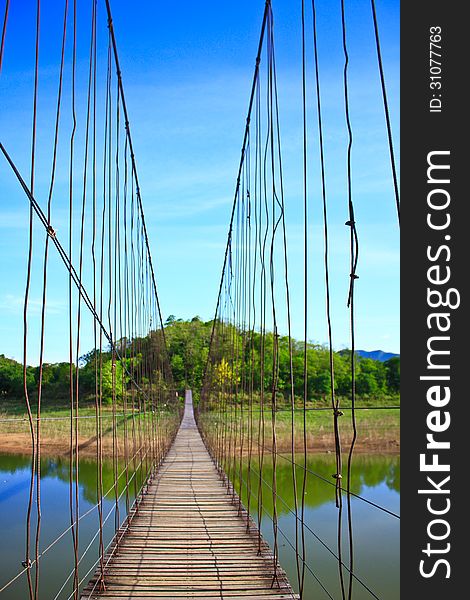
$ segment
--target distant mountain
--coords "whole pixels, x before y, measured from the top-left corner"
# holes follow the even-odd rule
[[[401,355],[395,353],[385,352],[381,350],[367,351],[361,350],[357,350],[355,353],[364,358],[368,358],[379,361],[384,362],[390,359],[395,357],[399,357]]]

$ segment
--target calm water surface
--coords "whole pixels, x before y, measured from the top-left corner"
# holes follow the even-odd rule
[[[334,488],[319,477],[331,482],[334,469],[333,456],[310,457],[308,464],[309,473],[306,480],[305,521],[314,534],[305,529],[307,561],[314,575],[307,570],[305,574],[305,600],[329,598],[315,576],[335,599],[341,599],[338,577],[338,562],[318,540],[316,535],[336,552],[338,512],[334,500]],[[399,596],[399,520],[359,499],[352,499],[352,509],[354,529],[355,573],[381,600],[397,600]],[[30,461],[25,456],[0,455],[0,588],[21,570],[25,553],[25,524],[30,482]],[[69,526],[69,462],[64,458],[50,458],[42,460],[41,477],[41,552]],[[359,456],[355,458],[352,487],[355,493],[394,512],[399,513],[399,457]],[[288,542],[295,544],[295,506],[292,481],[292,467],[288,461],[279,459],[277,469],[277,510],[279,522],[278,540],[281,566],[286,570],[293,585],[297,587],[297,571],[295,553]],[[73,568],[71,533],[69,532],[40,560],[40,600],[67,599],[70,593],[70,584],[57,596],[61,587]],[[80,554],[92,543],[80,565],[80,575],[83,579],[97,558],[98,540],[91,541],[98,528],[98,513],[95,509],[80,521]],[[81,516],[96,504],[96,462],[81,458],[79,475],[80,491],[80,512]],[[271,486],[273,474],[272,463],[266,460],[263,466],[263,504],[266,508],[261,521],[262,532],[269,543],[273,542],[272,514],[273,510]],[[254,470],[249,478],[246,463],[242,468],[242,494],[245,505],[248,501],[246,488],[249,479],[255,493],[251,494],[250,505],[255,521],[257,512],[258,476]],[[0,595],[2,600],[24,600],[29,597],[24,573],[16,582]],[[109,517],[105,525],[105,545],[111,540],[115,528],[114,497],[113,491],[104,502],[103,515]],[[353,589],[353,600],[366,600],[374,597],[356,580]],[[104,491],[112,488],[113,470],[111,463],[104,465]],[[297,499],[300,508],[302,473],[298,468],[296,475],[298,482]],[[343,561],[348,564],[347,538],[344,534]],[[121,521],[125,514],[125,498],[119,502]],[[343,516],[343,530],[347,528],[346,505]],[[37,526],[32,518],[32,533]],[[259,465],[255,462],[254,468],[257,472]]]
[[[354,574],[381,600],[399,600],[399,590],[399,519],[367,503],[364,499],[381,506],[398,515],[400,508],[400,456],[378,456],[356,455],[353,462],[351,491],[362,498],[352,498],[351,509],[353,520],[354,562]],[[333,598],[341,600],[342,596],[339,580],[339,561],[325,548],[325,544],[337,554],[338,511],[336,507],[334,482],[335,462],[333,455],[315,455],[308,460],[304,514],[304,520],[308,527],[304,529],[307,563],[311,570],[305,569],[305,600],[321,600],[329,598],[325,588]],[[296,518],[293,488],[293,470],[288,457],[278,459],[276,472],[279,560],[293,586],[298,590],[298,581],[295,545]],[[262,533],[272,548],[274,539],[272,518],[273,510],[272,492],[273,474],[272,462],[265,459],[263,467],[263,510],[261,522]],[[252,491],[250,503],[254,520],[258,522],[258,501],[259,465],[255,459],[254,471],[249,478],[246,463],[242,469],[242,481],[237,486],[246,507],[248,502],[247,485],[250,480]],[[342,557],[344,565],[349,566],[348,513],[346,499],[344,495],[342,521]],[[375,596],[355,579],[352,598],[356,600],[371,600]],[[296,468],[298,517],[300,518],[303,477],[303,470]],[[349,578],[348,572],[344,568],[344,578],[347,598]],[[302,465],[303,457],[296,457],[294,461]],[[346,486],[346,468],[343,472],[343,485]],[[298,530],[299,545],[301,538],[300,524]]]
[[[26,516],[28,507],[30,480],[30,459],[24,456],[0,455],[0,588],[19,572],[24,571],[21,564],[25,557]],[[41,517],[40,554],[70,526],[69,497],[69,461],[64,458],[49,458],[41,460]],[[79,468],[79,514],[83,515],[92,508],[90,513],[80,520],[79,541],[79,557],[90,546],[80,564],[80,578],[84,578],[84,586],[91,575],[85,576],[98,557],[98,538],[93,539],[98,529],[98,520],[96,484],[96,461],[81,458]],[[71,590],[70,580],[59,594],[60,589],[73,570],[72,532],[68,531],[61,540],[45,553],[40,562],[40,600],[67,599]],[[105,546],[112,538],[115,530],[115,495],[113,487],[113,462],[105,462],[103,469],[103,492],[112,491],[103,501],[104,537]],[[25,573],[0,595],[1,600],[26,600],[29,596]],[[30,558],[35,557],[34,538],[36,530],[36,502],[33,507],[31,523],[32,540]],[[119,503],[119,516],[121,523],[126,514],[126,502],[124,494]],[[140,488],[140,470],[130,484],[132,502],[134,479]],[[125,487],[125,476],[120,478],[119,496]],[[119,473],[123,470],[120,464]]]

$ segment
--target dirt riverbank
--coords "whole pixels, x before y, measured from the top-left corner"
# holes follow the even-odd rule
[[[373,454],[398,454],[400,450],[399,431],[390,431],[388,435],[379,436],[371,432],[359,437],[355,445],[355,452]],[[26,433],[0,433],[0,453],[9,454],[22,454],[26,455],[31,453],[31,436]],[[41,441],[41,455],[46,456],[68,456],[70,451],[70,444],[69,439],[45,436]],[[308,435],[308,452],[334,453],[334,438],[330,433],[324,434]],[[96,438],[80,437],[79,442],[79,455],[92,458],[96,456]],[[111,458],[113,451],[113,443],[112,436],[104,436],[103,441],[103,455]],[[289,453],[291,449],[291,441],[282,437],[277,440],[277,451],[281,453]],[[343,436],[342,441],[343,451],[348,451],[351,440],[350,436]],[[117,444],[118,454],[122,456],[124,452],[123,439],[118,439]],[[302,439],[296,439],[295,452],[303,452]],[[252,450],[253,454],[258,452],[258,444],[253,441]],[[244,440],[244,454],[249,453],[248,441]],[[272,449],[270,441],[266,440],[265,445],[268,452]]]

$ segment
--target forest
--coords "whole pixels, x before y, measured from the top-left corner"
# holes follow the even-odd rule
[[[161,336],[165,337],[175,388],[181,392],[186,388],[191,388],[197,396],[202,385],[208,357],[213,321],[203,321],[197,316],[189,320],[181,320],[172,315],[166,321],[163,331],[154,331],[144,338],[134,339],[132,344],[121,339],[116,344],[123,361],[116,360],[115,380],[126,386],[129,378],[140,369],[141,373],[150,373],[142,366],[149,363],[149,355],[163,365]],[[263,354],[267,365],[273,346],[273,333],[266,332],[263,336],[258,332],[243,332],[227,324],[224,340],[213,339],[216,349],[212,354],[216,359],[212,371],[220,378],[228,377],[226,356],[232,355],[230,377],[235,371],[239,380],[252,378],[254,392],[261,390],[260,363]],[[384,362],[356,355],[356,394],[366,404],[399,404],[400,370],[400,359],[396,356]],[[103,401],[108,403],[112,402],[113,375],[111,350],[102,351],[92,350],[78,360],[78,374],[79,388],[82,402],[94,401],[96,372],[98,367],[101,373]],[[330,393],[329,349],[319,344],[307,343],[307,400],[326,404]],[[42,389],[44,401],[55,404],[66,402],[69,395],[71,374],[75,381],[76,366],[65,362],[43,364]],[[23,397],[23,365],[0,354],[0,402],[18,400]],[[335,393],[347,400],[351,385],[351,354],[349,350],[334,351]],[[289,337],[278,336],[278,394],[288,401],[290,394],[290,360]],[[304,388],[304,341],[292,340],[292,368],[295,398],[301,400]],[[25,371],[28,389],[33,399],[39,380],[39,367],[29,365]],[[122,393],[122,385],[115,385],[115,394],[118,402]],[[269,390],[270,373],[267,367],[264,385]],[[233,358],[233,347],[237,347],[237,357]],[[159,377],[156,370],[152,377]]]

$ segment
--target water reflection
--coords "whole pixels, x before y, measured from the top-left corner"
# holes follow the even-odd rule
[[[353,462],[351,477],[351,492],[361,496],[364,490],[372,488],[377,488],[383,485],[386,489],[399,494],[400,488],[400,459],[396,456],[380,456],[358,455]],[[308,457],[307,464],[307,472],[306,505],[313,508],[332,501],[334,497],[334,480],[332,476],[335,471],[334,458],[330,455],[317,455]],[[278,514],[286,513],[295,506],[294,498],[293,473],[294,466],[290,455],[277,457],[276,477],[277,491],[281,499],[278,503],[277,510]],[[260,476],[260,461],[258,455],[252,457],[249,474],[247,460],[242,465],[241,475],[242,497],[246,505],[248,499],[247,489],[249,483],[252,490],[251,504],[257,509],[257,492]],[[273,462],[271,457],[267,454],[262,462],[263,496],[263,504],[271,516],[273,509],[272,502]],[[301,498],[304,469],[302,456],[298,455],[294,457],[297,486],[297,503]],[[240,478],[239,464],[235,466],[235,471],[231,472],[235,481]]]
[[[364,501],[365,499],[387,509],[391,513],[399,514],[400,472],[400,458],[396,456],[375,456],[357,455],[354,460],[351,479],[351,491],[359,497],[352,497],[352,504],[355,574],[382,600],[396,600],[399,596],[399,519]],[[335,471],[335,458],[331,455],[316,455],[308,458],[304,512],[306,526],[304,530],[307,562],[312,572],[307,569],[305,575],[305,599],[329,598],[322,586],[335,598],[342,599],[339,581],[339,563],[326,546],[338,555],[338,512],[335,501],[335,489],[332,476]],[[297,519],[295,509],[292,460],[290,456],[277,458],[276,478],[279,560],[294,587],[298,588],[298,580],[296,556],[296,522],[298,538],[297,550],[301,551],[301,531],[299,521],[301,506],[304,470],[300,467],[295,467],[297,486]],[[262,463],[262,481],[260,486],[260,463],[258,457],[254,457],[250,470],[246,461],[235,469],[234,480],[246,507],[249,503],[252,516],[258,522],[259,497],[262,496],[261,531],[272,547],[274,542],[273,513],[273,468],[272,457],[268,455]],[[343,495],[342,538],[343,563],[349,565],[346,499]],[[374,597],[362,584],[354,580],[352,597],[356,600],[369,600]],[[294,462],[303,465],[303,457],[295,456]],[[343,569],[346,585],[348,581],[348,571]]]
[[[399,596],[399,520],[354,497],[352,504],[354,522],[355,572],[375,593],[381,600],[396,600]],[[307,561],[316,576],[336,600],[342,598],[338,582],[338,563],[317,538],[336,551],[338,510],[334,507],[334,456],[322,455],[308,458],[305,503],[305,521],[311,530],[305,530]],[[25,524],[30,482],[30,461],[28,457],[12,455],[0,455],[0,565],[0,588],[13,576],[22,570],[21,563],[24,559]],[[69,460],[61,458],[44,458],[41,462],[42,514],[41,552],[69,526]],[[352,492],[394,512],[399,513],[400,457],[358,456],[354,460]],[[279,525],[278,541],[281,563],[293,585],[297,585],[297,570],[294,550],[296,525],[292,466],[288,460],[278,458],[276,473]],[[46,554],[41,562],[40,579],[40,599],[53,599],[73,567],[71,536],[70,532]],[[95,506],[97,499],[96,479],[97,475],[96,461],[84,458],[79,461],[80,515]],[[266,455],[262,469],[263,484],[261,488],[264,510],[261,521],[262,532],[268,542],[273,543],[272,515],[273,511],[272,493],[273,467],[271,458]],[[257,519],[260,463],[254,458],[249,474],[246,462],[241,465],[242,502],[248,504],[247,485],[251,485],[250,507],[253,517]],[[110,541],[114,532],[114,513],[113,466],[110,461],[103,464],[103,491],[112,490],[103,503],[103,516],[110,515],[104,529],[105,544]],[[80,523],[80,555],[98,530],[98,514],[95,508]],[[315,600],[328,597],[311,573],[306,571],[304,600]],[[1,597],[10,600],[23,600],[28,597],[26,578],[23,574]],[[99,554],[96,539],[80,565],[80,576],[88,581],[87,573]],[[374,597],[355,581],[353,600],[368,600]],[[297,468],[297,505],[301,505],[303,469]],[[343,561],[348,565],[347,537],[343,535]],[[125,514],[125,495],[119,502],[121,521]],[[125,489],[125,477],[121,476],[118,487],[118,495]],[[142,474],[138,471],[135,480],[136,489],[140,488]],[[67,586],[59,598],[68,598],[71,586]],[[345,509],[342,526],[345,531],[347,514]],[[132,501],[134,492],[134,479],[130,486]],[[237,469],[235,481],[240,483],[240,473]],[[302,463],[302,457],[296,457],[296,462]],[[32,532],[36,528],[32,518]],[[118,465],[120,474],[124,465]]]
[[[0,529],[2,533],[0,544],[0,588],[22,570],[22,562],[25,558],[26,517],[29,495],[31,467],[29,457],[14,455],[0,455]],[[69,460],[63,457],[54,458],[48,457],[41,460],[41,553],[70,526],[69,497]],[[80,516],[88,514],[81,519],[79,535],[79,556],[91,544],[80,565],[80,577],[87,581],[86,575],[98,556],[98,538],[92,541],[98,529],[97,490],[97,461],[82,458],[79,467]],[[73,560],[71,531],[69,531],[40,559],[40,598],[53,599],[72,570]],[[113,486],[113,463],[106,460],[103,465],[103,492],[108,494],[103,501],[104,531],[104,544],[108,543],[114,534],[116,523],[115,498],[116,492]],[[1,595],[8,600],[23,600],[29,596],[27,589],[27,578],[24,574]],[[129,501],[133,501],[135,490],[140,488],[142,481],[142,469],[137,467],[135,476],[130,468]],[[125,490],[126,484],[123,464],[118,464],[118,472],[121,476],[117,488],[118,497]],[[126,499],[124,493],[118,503],[119,518],[121,523],[126,514]],[[34,535],[36,528],[36,497],[31,520],[31,531]],[[71,589],[69,581],[58,598],[68,598]]]

